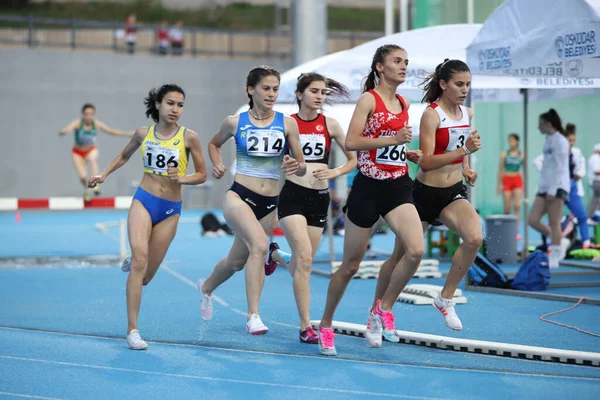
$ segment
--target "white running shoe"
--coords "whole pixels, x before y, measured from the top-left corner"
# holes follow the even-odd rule
[[[441,312],[444,317],[446,326],[454,330],[458,331],[462,330],[462,324],[455,311],[455,305],[453,300],[445,299],[441,297],[441,293],[434,299],[433,307],[437,309]]]
[[[550,246],[548,257],[549,263],[549,268],[551,269],[555,269],[559,268],[560,256],[560,246]]]
[[[365,333],[365,337],[367,341],[369,347],[378,348],[382,346],[382,342],[383,324],[379,315],[374,314],[370,308],[368,316],[367,328]]]
[[[131,255],[128,255],[123,261],[121,266],[121,270],[124,272],[129,272],[131,268],[131,262],[132,258]]]
[[[212,319],[213,310],[211,296],[207,295],[203,293],[202,289],[205,279],[199,279],[197,282],[197,287],[201,295],[200,313],[203,320],[207,321]]]
[[[140,335],[139,330],[135,329],[134,328],[127,336],[127,342],[130,349],[137,350],[143,350],[147,349],[148,346],[146,342],[142,339]]]
[[[559,260],[564,260],[567,254],[567,251],[571,244],[571,240],[570,240],[567,238],[562,238],[561,241],[560,247],[560,251],[559,256],[560,256]]]
[[[249,320],[247,321],[246,326],[249,333],[253,335],[259,335],[266,334],[268,331],[268,327],[265,326],[262,321],[260,317],[256,314],[252,314]]]

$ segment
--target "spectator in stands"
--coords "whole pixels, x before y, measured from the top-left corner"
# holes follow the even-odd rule
[[[137,22],[137,18],[135,13],[131,13],[127,18],[125,22],[125,39],[127,46],[127,50],[129,54],[134,54],[135,50],[136,40],[136,33],[139,26]]]
[[[179,19],[169,31],[169,37],[171,44],[171,50],[173,55],[179,56],[183,54],[184,38],[184,32],[182,27],[183,23]]]
[[[167,55],[169,47],[169,32],[167,26],[167,20],[162,20],[160,25],[156,32],[157,36],[158,43],[158,47],[157,52],[161,55]]]

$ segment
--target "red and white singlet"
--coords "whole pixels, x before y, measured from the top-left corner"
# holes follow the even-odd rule
[[[290,116],[297,121],[299,129],[299,138],[303,153],[305,162],[321,163],[328,164],[331,145],[331,140],[329,132],[327,128],[326,119],[324,115],[319,113],[315,119],[308,121],[303,121],[296,113]]]
[[[403,144],[368,150],[359,150],[358,154],[357,167],[364,176],[379,180],[387,180],[400,178],[408,173],[406,146]],[[400,95],[396,95],[402,106],[402,112],[398,114],[391,113],[386,107],[380,96],[373,90],[368,91],[374,96],[376,104],[375,109],[365,125],[362,136],[370,138],[389,137],[395,136],[405,125],[408,121],[408,111],[405,103],[403,99]]]
[[[462,118],[458,121],[452,120],[442,109],[437,103],[431,103],[430,107],[438,113],[440,120],[440,124],[436,130],[435,137],[435,141],[434,154],[443,154],[446,152],[450,152],[462,147],[466,142],[467,138],[471,132],[469,116],[467,108],[462,105],[459,106],[462,112]],[[461,158],[452,162],[451,164],[459,164],[463,162],[463,156]]]

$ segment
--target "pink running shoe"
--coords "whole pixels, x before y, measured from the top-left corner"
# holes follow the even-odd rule
[[[383,327],[383,337],[388,341],[396,343],[400,342],[400,338],[397,333],[395,327],[395,318],[391,310],[387,311],[381,309],[380,304],[379,298],[376,302],[376,306],[373,310],[373,314],[379,317],[382,323]]]
[[[337,354],[335,347],[334,341],[335,335],[332,328],[325,328],[319,325],[319,337],[318,341],[321,354],[329,356],[336,356]]]

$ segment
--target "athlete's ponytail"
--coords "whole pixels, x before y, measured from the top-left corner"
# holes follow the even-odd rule
[[[301,102],[297,95],[303,93],[311,83],[321,81],[325,83],[328,93],[325,99],[325,104],[332,104],[332,97],[335,97],[343,99],[348,99],[350,95],[348,88],[335,80],[327,78],[324,76],[315,72],[311,72],[309,73],[302,73],[298,78],[296,90],[296,99],[299,109],[301,108]]]
[[[550,110],[540,115],[540,118],[547,122],[557,131],[564,135],[565,135],[565,132],[562,126],[562,122],[560,117],[556,111],[555,109],[551,108]]]
[[[254,87],[260,82],[263,77],[274,76],[280,81],[280,74],[275,68],[268,66],[263,66],[256,67],[249,71],[246,80],[246,92],[249,99],[249,108],[252,109],[254,105],[252,95],[248,91],[248,87]]]
[[[166,84],[157,89],[151,89],[148,95],[144,100],[144,103],[146,107],[146,117],[151,117],[154,122],[159,123],[159,113],[158,109],[156,105],[158,102],[160,104],[167,93],[173,92],[177,92],[182,94],[185,99],[185,94],[182,88],[177,85],[173,84]]]
[[[440,81],[443,80],[446,82],[450,81],[452,77],[455,73],[466,72],[471,72],[467,64],[460,60],[454,59],[445,59],[443,63],[439,64],[436,68],[434,73],[427,77],[423,83],[425,94],[421,101],[430,104],[440,99],[443,93],[443,90],[440,85]]]
[[[391,52],[395,50],[405,50],[398,45],[392,44],[388,44],[378,47],[373,57],[371,66],[371,70],[368,75],[365,79],[363,86],[363,93],[372,90],[376,87],[379,82],[379,73],[377,70],[377,64],[383,64],[387,55]]]

